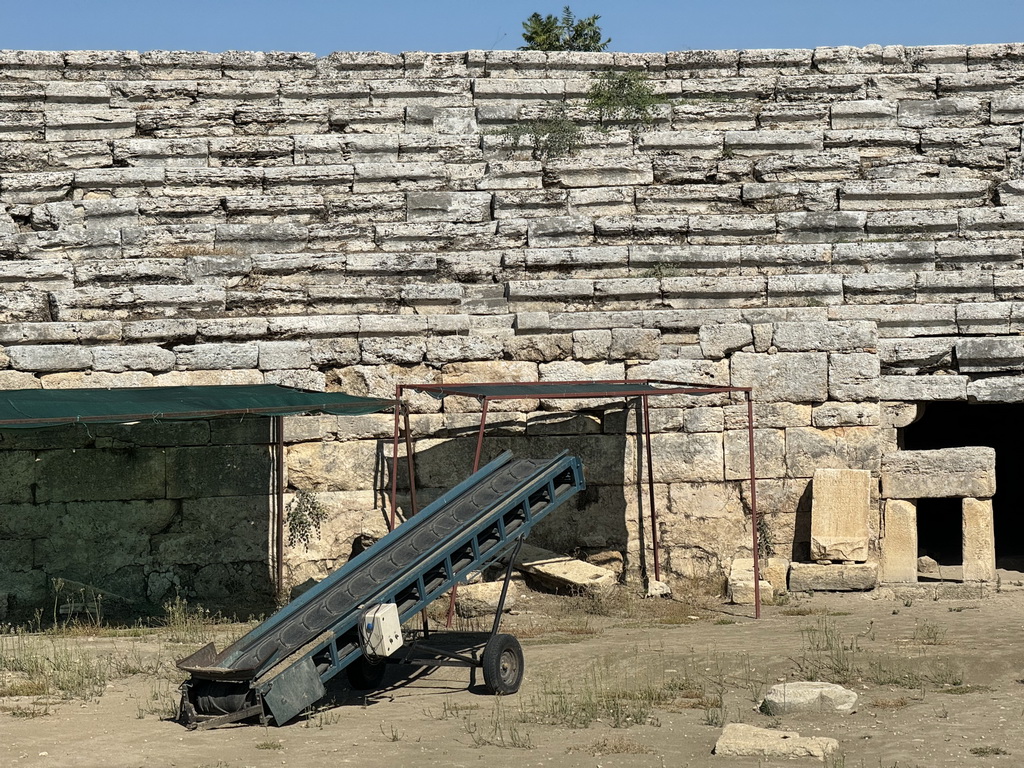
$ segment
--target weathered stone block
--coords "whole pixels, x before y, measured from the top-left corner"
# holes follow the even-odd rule
[[[848,565],[822,565],[793,562],[790,568],[790,579],[789,583],[791,592],[813,591],[863,591],[873,589],[878,585],[878,563],[868,563]]]
[[[877,427],[843,427],[831,429],[822,429],[797,427],[786,430],[787,470],[791,477],[811,477],[818,468],[878,470],[881,460],[881,430]]]
[[[763,354],[736,352],[731,359],[732,386],[752,387],[754,400],[773,402],[824,402],[828,397],[828,374],[827,355],[823,353],[793,353]]]
[[[777,478],[785,476],[786,472],[785,430],[756,428],[753,433],[756,477],[761,478]],[[746,479],[750,478],[749,436],[747,430],[729,430],[724,433],[725,478],[729,480]]]
[[[880,581],[884,583],[912,583],[917,581],[918,565],[918,540],[916,503],[912,501],[893,499],[889,499],[884,502],[884,530],[881,547]]]
[[[975,581],[995,582],[997,578],[993,508],[991,499],[964,498],[962,502],[963,578],[964,582]]]
[[[898,451],[883,455],[881,463],[881,494],[883,498],[909,499],[957,497],[991,498],[996,492],[995,449],[987,447],[965,447],[932,450]]]
[[[226,496],[248,496],[271,492],[271,461],[269,451],[262,445],[244,445],[175,448],[167,449],[167,484],[166,497],[171,498],[192,498]]]
[[[760,706],[760,711],[765,714],[777,716],[799,712],[835,712],[846,714],[854,710],[858,697],[855,692],[835,683],[799,681],[774,685],[768,691]]]
[[[651,436],[651,444],[654,454],[660,457],[654,468],[654,478],[656,482],[709,482],[724,480],[724,455],[722,435],[718,433],[696,433],[694,434],[656,434]]]
[[[102,450],[97,449],[44,451],[40,453],[36,465],[36,483],[35,500],[39,502],[141,499],[163,498],[165,494],[165,457],[162,449],[133,448]]]
[[[879,397],[880,360],[877,354],[864,352],[844,354],[829,353],[828,374],[829,399],[837,401],[862,401],[873,400]]]
[[[871,504],[871,472],[863,470],[817,469],[814,473],[812,485],[813,493],[811,524],[811,560],[833,560],[862,562],[867,560],[869,535],[868,520]]]
[[[813,757],[823,761],[826,756],[838,752],[839,744],[836,739],[824,737],[802,737],[797,732],[763,728],[739,723],[728,723],[724,728],[715,745],[714,755],[774,758],[796,758]]]

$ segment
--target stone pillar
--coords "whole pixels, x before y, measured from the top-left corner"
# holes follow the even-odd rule
[[[866,470],[836,469],[815,469],[813,477],[813,495],[811,519],[811,560],[823,560],[865,562],[868,556],[868,515],[871,498],[871,472]]]
[[[996,582],[995,545],[993,508],[991,499],[964,498],[962,502],[963,560],[963,578],[965,582],[974,581]]]
[[[912,501],[890,499],[885,502],[885,518],[884,537],[881,542],[881,582],[886,583],[904,583],[917,581],[918,536],[917,529],[916,503]]]

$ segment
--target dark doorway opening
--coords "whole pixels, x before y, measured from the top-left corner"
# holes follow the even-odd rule
[[[997,491],[993,501],[997,567],[1015,569],[1024,563],[1024,517],[1018,513],[1024,499],[1024,441],[1018,426],[1024,420],[1024,404],[972,404],[961,402],[927,403],[920,419],[903,430],[902,447],[907,450],[925,450],[970,446],[989,446],[996,450],[996,477]],[[919,551],[932,557],[942,564],[960,564],[962,556],[961,504],[959,499],[921,499],[918,503]],[[954,552],[956,561],[948,561]]]

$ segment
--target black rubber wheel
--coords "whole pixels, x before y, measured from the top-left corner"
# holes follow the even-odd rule
[[[347,677],[352,688],[356,690],[374,690],[381,687],[386,673],[386,665],[383,661],[375,663],[369,661],[365,656],[361,656],[346,668]]]
[[[519,689],[524,675],[524,657],[520,643],[514,636],[506,634],[496,634],[489,639],[484,649],[482,660],[482,667],[485,687],[491,694],[504,695],[516,693]]]

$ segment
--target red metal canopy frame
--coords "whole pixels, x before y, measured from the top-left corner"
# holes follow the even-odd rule
[[[649,409],[649,398],[653,396],[696,395],[743,392],[747,408],[749,476],[751,486],[751,532],[754,576],[755,618],[761,618],[758,525],[752,391],[750,387],[699,387],[658,380],[602,380],[596,381],[530,382],[497,382],[461,384],[428,384],[396,385],[389,529],[393,530],[396,524],[398,445],[401,431],[405,434],[407,470],[409,475],[411,512],[415,516],[417,509],[414,464],[414,451],[409,422],[409,408],[402,398],[406,390],[426,393],[440,399],[450,396],[473,397],[482,404],[473,468],[473,473],[479,469],[489,405],[492,400],[519,399],[575,399],[616,398],[633,399],[637,406],[637,437],[644,445],[649,502],[654,572],[654,580],[660,580],[660,558],[656,507],[655,502]],[[644,512],[642,494],[638,495],[639,515],[642,521]],[[638,454],[638,485],[642,482],[642,463]]]

